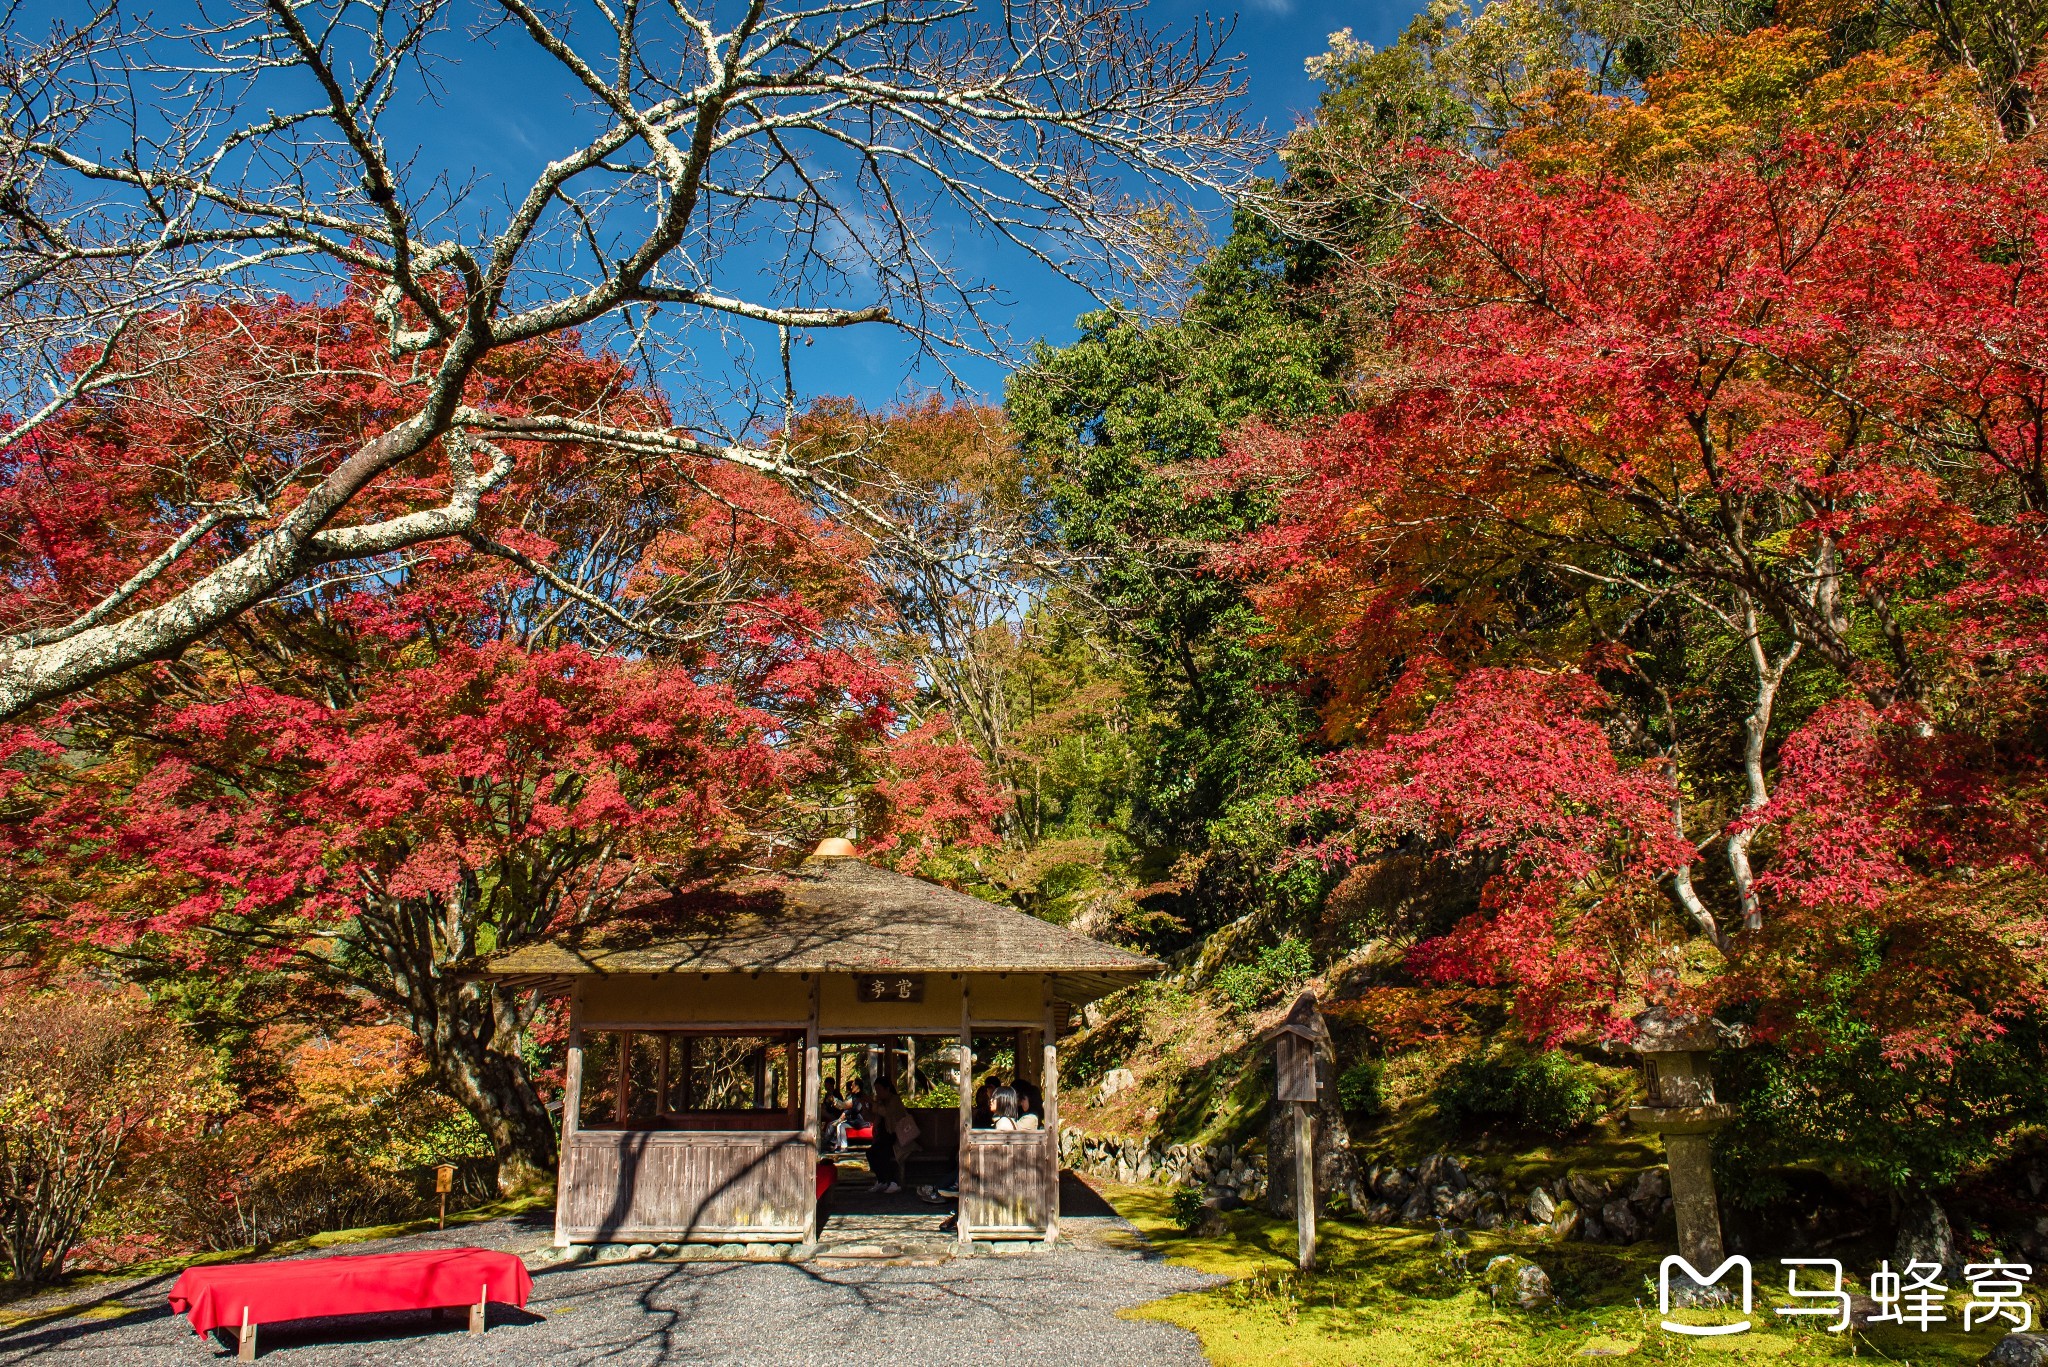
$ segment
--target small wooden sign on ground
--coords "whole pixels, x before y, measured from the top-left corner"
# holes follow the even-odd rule
[[[1331,1038],[1312,992],[1303,992],[1280,1024],[1266,1034],[1274,1046],[1276,1103],[1293,1108],[1294,1187],[1298,1243],[1298,1265],[1305,1271],[1314,1266],[1316,1238],[1316,1200],[1313,1134],[1313,1109],[1320,1097],[1320,1062],[1331,1053]]]

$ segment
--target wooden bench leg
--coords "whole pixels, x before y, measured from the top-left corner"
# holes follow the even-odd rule
[[[469,1320],[468,1333],[473,1336],[482,1335],[485,1331],[488,1290],[487,1283],[482,1289],[478,1302],[469,1307]]]
[[[239,1332],[237,1357],[239,1361],[254,1362],[256,1355],[257,1334],[258,1326],[249,1321],[247,1308],[245,1306],[242,1324]]]

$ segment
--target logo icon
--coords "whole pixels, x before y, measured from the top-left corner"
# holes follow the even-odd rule
[[[1726,1325],[1690,1325],[1676,1322],[1667,1317],[1671,1314],[1671,1274],[1674,1267],[1683,1271],[1695,1287],[1713,1286],[1732,1268],[1739,1268],[1741,1276],[1741,1308],[1745,1315],[1751,1314],[1753,1299],[1752,1268],[1749,1259],[1740,1255],[1730,1256],[1710,1274],[1703,1274],[1682,1256],[1672,1255],[1662,1259],[1659,1276],[1659,1312],[1666,1317],[1660,1322],[1665,1330],[1687,1336],[1718,1336],[1745,1332],[1752,1326],[1748,1318]]]

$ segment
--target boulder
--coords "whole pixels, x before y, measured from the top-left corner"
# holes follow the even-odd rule
[[[1447,1156],[1441,1152],[1430,1154],[1417,1169],[1415,1174],[1417,1182],[1426,1187],[1435,1187],[1443,1181],[1443,1171]]]
[[[1400,1222],[1406,1225],[1421,1225],[1430,1219],[1432,1210],[1432,1195],[1427,1189],[1417,1188],[1409,1196],[1400,1208]]]
[[[1898,1230],[1894,1258],[1900,1267],[1914,1261],[1937,1264],[1943,1268],[1949,1283],[1960,1280],[1961,1261],[1958,1256],[1950,1223],[1941,1205],[1930,1196],[1920,1195],[1909,1200],[1904,1208]]]
[[[1604,1243],[1609,1241],[1610,1233],[1596,1216],[1589,1214],[1582,1219],[1580,1236],[1586,1243]]]
[[[1599,1215],[1601,1222],[1620,1244],[1633,1244],[1643,1237],[1644,1231],[1629,1202],[1617,1199],[1608,1202],[1601,1207]]]
[[[1529,1219],[1535,1224],[1549,1224],[1557,1214],[1557,1204],[1546,1190],[1539,1185],[1532,1190],[1529,1196],[1526,1207]]]
[[[1475,1228],[1485,1231],[1489,1231],[1499,1228],[1503,1222],[1503,1217],[1499,1212],[1490,1210],[1482,1210],[1474,1218],[1472,1222]]]
[[[1206,1239],[1219,1239],[1227,1236],[1230,1232],[1230,1225],[1221,1211],[1214,1208],[1205,1208],[1188,1231],[1194,1237]]]
[[[1469,1184],[1469,1179],[1458,1159],[1454,1156],[1447,1156],[1443,1158],[1440,1170],[1440,1182],[1448,1185],[1455,1191],[1463,1191]]]
[[[1133,1088],[1138,1084],[1135,1075],[1129,1068],[1119,1067],[1108,1071],[1102,1078],[1099,1088],[1099,1095],[1102,1100],[1107,1100],[1121,1092]]]
[[[1650,1168],[1640,1174],[1629,1197],[1630,1202],[1639,1212],[1647,1217],[1653,1217],[1663,1201],[1670,1196],[1668,1176],[1663,1168]]]
[[[1408,1172],[1399,1167],[1388,1167],[1380,1171],[1374,1185],[1374,1190],[1384,1199],[1397,1203],[1404,1201],[1417,1185]]]
[[[1583,1223],[1581,1215],[1576,1205],[1569,1200],[1558,1203],[1549,1225],[1549,1237],[1551,1241],[1560,1243],[1569,1241],[1580,1235]]]
[[[1391,1225],[1397,1220],[1399,1213],[1394,1206],[1384,1201],[1373,1201],[1364,1209],[1362,1217],[1367,1224],[1377,1226]]]
[[[1578,1206],[1588,1210],[1597,1209],[1608,1200],[1608,1191],[1604,1184],[1581,1172],[1572,1172],[1565,1178],[1564,1187]]]
[[[1529,1260],[1509,1255],[1499,1255],[1488,1261],[1481,1279],[1492,1292],[1497,1303],[1506,1302],[1526,1311],[1540,1310],[1554,1304],[1555,1298],[1549,1278],[1542,1268]]]
[[[1472,1220],[1478,1213],[1481,1201],[1481,1193],[1469,1188],[1456,1194],[1445,1214],[1447,1218],[1460,1223]]]
[[[1440,1230],[1432,1237],[1432,1245],[1437,1248],[1467,1247],[1471,1244],[1468,1234],[1462,1229],[1449,1228]]]
[[[1431,1210],[1434,1215],[1441,1218],[1451,1218],[1459,1195],[1447,1184],[1439,1184],[1431,1190]]]
[[[2048,1367],[2048,1334],[2016,1333],[2006,1334],[1992,1349],[1984,1360],[1986,1367]]]

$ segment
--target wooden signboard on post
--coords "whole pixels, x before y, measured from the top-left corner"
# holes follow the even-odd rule
[[[436,1165],[436,1190],[439,1201],[439,1228],[445,1230],[447,1195],[452,1190],[454,1174],[456,1170],[455,1165],[446,1163]]]
[[[1303,992],[1284,1020],[1266,1035],[1274,1046],[1276,1102],[1292,1107],[1298,1251],[1298,1264],[1303,1271],[1313,1267],[1315,1254],[1317,1194],[1315,1188],[1312,1111],[1320,1092],[1320,1062],[1331,1050],[1329,1031],[1319,1012],[1313,993]]]

